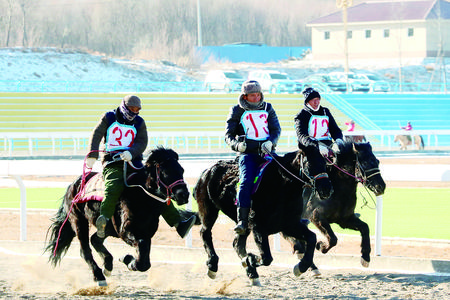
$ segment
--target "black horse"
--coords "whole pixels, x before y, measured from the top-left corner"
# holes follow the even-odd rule
[[[246,269],[247,275],[254,285],[260,285],[256,268],[262,265],[266,266],[270,265],[273,259],[270,250],[268,235],[282,232],[284,236],[306,241],[306,252],[302,259],[294,268],[294,273],[298,276],[311,266],[316,242],[316,236],[301,220],[303,207],[302,196],[304,183],[310,184],[318,192],[321,197],[326,198],[331,194],[331,184],[327,175],[325,162],[312,144],[306,148],[304,153],[311,152],[308,158],[317,162],[313,164],[308,163],[301,151],[291,152],[281,157],[274,155],[273,160],[266,168],[258,189],[252,196],[252,210],[249,217],[249,228],[253,232],[254,238],[260,252],[260,257],[246,252],[246,243],[249,231],[244,235],[236,235],[233,242],[233,246]],[[238,162],[234,161],[219,161],[210,168],[204,171],[196,184],[193,194],[198,203],[199,215],[202,225],[200,232],[207,255],[208,277],[214,279],[217,271],[219,258],[214,248],[212,237],[212,229],[217,219],[220,210],[235,222],[237,221],[237,215],[235,203],[236,195],[236,185],[239,179]],[[306,169],[301,169],[304,163]]]
[[[360,231],[361,235],[361,264],[366,267],[369,265],[371,248],[370,243],[369,228],[367,224],[358,218],[360,217],[354,212],[357,201],[357,186],[359,181],[378,196],[383,194],[386,186],[379,169],[379,161],[373,153],[370,143],[358,143],[346,142],[343,148],[336,158],[336,162],[327,166],[327,172],[333,185],[333,193],[327,200],[319,199],[310,189],[306,188],[303,196],[306,205],[304,211],[304,217],[309,219],[325,236],[327,240],[326,242],[321,241],[317,242],[316,248],[323,253],[326,253],[337,244],[337,238],[329,224],[336,223],[341,227]]]
[[[130,245],[136,248],[137,256],[127,255],[121,259],[130,270],[145,271],[150,268],[150,257],[151,239],[157,230],[159,217],[165,206],[164,199],[173,199],[180,205],[187,203],[189,198],[189,192],[183,178],[184,171],[178,160],[178,154],[173,150],[159,147],[151,151],[143,169],[130,184],[142,186],[127,187],[121,197],[115,213],[106,228],[106,235],[120,238]],[[94,279],[101,287],[106,285],[105,275],[109,275],[113,268],[113,257],[103,244],[105,238],[99,238],[96,232],[90,238],[91,244],[103,259],[104,268],[103,273],[93,258],[89,242],[89,224],[94,225],[99,214],[100,202],[92,200],[82,203],[72,203],[80,188],[82,178],[80,177],[68,187],[61,205],[55,216],[47,234],[51,233],[45,250],[51,253],[49,260],[54,267],[66,253],[74,237],[78,237],[81,249],[81,255],[92,270]],[[87,179],[95,175],[93,172]]]

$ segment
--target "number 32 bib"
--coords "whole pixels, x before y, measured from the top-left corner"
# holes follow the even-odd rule
[[[115,122],[108,128],[107,132],[105,144],[106,151],[121,150],[127,150],[133,145],[137,132],[136,128],[133,126],[121,124],[117,122]]]
[[[244,112],[241,118],[241,125],[242,123],[247,138],[255,140],[266,140],[269,136],[268,121],[267,123],[268,116],[268,112],[261,110],[257,110],[255,111],[248,111]]]

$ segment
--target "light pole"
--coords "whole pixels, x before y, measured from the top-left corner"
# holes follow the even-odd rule
[[[347,8],[353,4],[353,0],[336,0],[336,4],[338,8],[342,8],[343,12],[343,16],[344,36],[344,59],[345,61],[344,66],[344,70],[346,74],[346,76],[347,92],[349,87],[348,80],[349,65],[348,60],[348,40],[347,19]]]
[[[198,47],[202,47],[202,38],[201,23],[201,19],[200,4],[200,0],[197,0],[197,20],[198,38]]]

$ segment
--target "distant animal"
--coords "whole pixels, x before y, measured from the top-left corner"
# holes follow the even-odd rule
[[[317,193],[319,198],[328,198],[332,190],[326,171],[325,162],[313,145],[306,147],[305,152],[298,151],[288,153],[283,156],[273,155],[273,161],[266,167],[258,188],[252,196],[252,209],[249,219],[249,227],[253,234],[261,256],[246,252],[246,243],[249,232],[244,235],[236,235],[233,242],[233,247],[240,258],[249,278],[253,285],[260,285],[257,267],[270,265],[273,260],[267,236],[280,232],[285,236],[305,241],[306,247],[304,255],[294,269],[294,274],[298,276],[311,266],[316,242],[316,235],[300,220],[303,208],[302,195],[305,183],[311,186],[313,193]],[[208,268],[208,276],[214,279],[218,270],[219,257],[214,249],[212,231],[220,210],[231,219],[237,223],[236,204],[236,186],[239,180],[238,164],[236,160],[225,161],[221,160],[202,173],[194,188],[193,195],[198,204],[199,216],[202,225],[200,233],[208,258],[206,263]],[[314,164],[306,160],[305,153],[309,153],[308,157]]]
[[[127,265],[128,269],[135,271],[147,271],[151,265],[149,256],[152,238],[158,227],[159,217],[165,205],[164,199],[173,199],[179,205],[187,203],[189,198],[189,192],[183,178],[184,171],[178,160],[178,155],[174,150],[158,147],[151,151],[143,169],[130,184],[136,185],[140,184],[144,188],[136,187],[127,187],[121,197],[115,213],[106,229],[106,235],[120,238],[128,244],[136,249],[136,256],[128,254],[120,260]],[[113,256],[103,245],[105,238],[99,238],[95,232],[90,238],[90,242],[103,260],[104,270],[100,269],[93,257],[89,241],[89,226],[94,225],[99,214],[100,202],[95,200],[79,203],[71,203],[79,192],[82,180],[81,176],[68,187],[62,202],[48,229],[46,251],[51,253],[49,260],[54,267],[59,263],[68,250],[74,237],[77,236],[81,246],[81,255],[92,270],[94,280],[100,286],[107,286],[105,275],[109,275],[113,268]],[[93,177],[96,173],[91,173],[87,179]]]
[[[398,142],[400,145],[400,150],[407,150],[407,146],[413,145],[412,144],[412,142],[411,135],[396,135],[394,139],[394,142]],[[416,144],[417,149],[422,150],[424,149],[424,142],[422,136],[418,135],[413,135],[414,141],[415,146]]]
[[[330,225],[332,223],[337,223],[340,227],[360,231],[361,235],[361,264],[366,267],[369,265],[371,248],[370,243],[369,229],[368,225],[355,214],[355,209],[357,202],[357,186],[359,181],[376,195],[381,195],[385,192],[386,185],[380,173],[379,166],[379,161],[373,153],[370,143],[355,143],[345,142],[344,146],[336,156],[336,162],[327,166],[327,172],[332,183],[333,187],[333,192],[328,199],[320,199],[310,189],[306,188],[302,198],[305,204],[304,214],[303,217],[309,219],[320,231],[326,237],[326,241],[317,241],[316,249],[326,253],[337,244],[337,238]]]

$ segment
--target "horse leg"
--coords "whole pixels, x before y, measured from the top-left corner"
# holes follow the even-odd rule
[[[246,269],[246,273],[248,277],[254,286],[260,286],[259,277],[258,273],[256,268],[261,264],[260,259],[255,255],[251,253],[247,253],[246,248],[246,243],[249,235],[249,231],[246,231],[246,233],[242,235],[236,234],[233,243],[233,247],[241,260],[242,266]]]
[[[355,230],[360,231],[361,235],[361,263],[363,267],[368,267],[370,262],[370,255],[371,249],[369,228],[367,224],[363,221],[359,219],[356,215],[353,215],[346,220],[346,221],[338,223],[342,228],[346,228]]]
[[[120,260],[127,266],[129,270],[134,271],[139,271],[143,272],[148,270],[151,267],[150,258],[151,239],[138,239],[135,244],[137,255],[137,259],[132,255],[128,254],[121,258]]]
[[[298,240],[292,237],[286,236],[282,234],[285,239],[292,245],[293,249],[293,254],[296,255],[299,260],[302,259],[306,250],[306,245],[305,241],[301,240]],[[310,268],[313,273],[313,276],[319,276],[322,274],[321,273],[317,266],[313,263]]]
[[[285,236],[294,238],[296,240],[300,240],[305,241],[306,245],[304,250],[304,254],[299,263],[295,265],[293,271],[296,276],[300,276],[300,275],[308,270],[313,264],[313,260],[314,252],[317,240],[314,232],[310,231],[306,225],[299,221],[285,227],[287,228],[282,232]]]
[[[103,274],[107,276],[110,276],[113,269],[113,257],[112,255],[107,249],[104,245],[104,242],[105,238],[100,238],[96,233],[91,236],[91,243],[94,248],[103,260]]]
[[[82,216],[78,216],[78,217],[75,223],[76,231],[80,244],[80,255],[86,262],[92,271],[95,283],[96,281],[99,286],[107,286],[106,279],[101,268],[97,264],[94,259],[92,253],[89,243],[89,224],[87,219]]]
[[[212,238],[212,229],[218,217],[219,210],[215,206],[212,206],[200,211],[203,212],[199,214],[202,224],[200,231],[200,235],[202,239],[204,248],[207,254],[208,258],[206,263],[208,270],[207,274],[210,279],[215,279],[218,269],[218,265],[219,257],[216,252],[214,246]],[[203,213],[207,211],[207,214]]]
[[[322,241],[317,242],[316,247],[316,249],[320,251],[325,254],[326,253],[333,247],[336,245],[338,240],[331,227],[328,221],[319,217],[319,211],[315,210],[311,219],[311,221],[327,239],[327,243]]]

